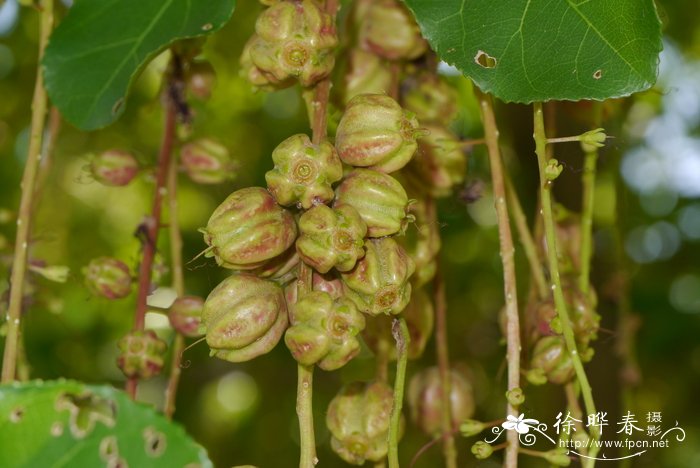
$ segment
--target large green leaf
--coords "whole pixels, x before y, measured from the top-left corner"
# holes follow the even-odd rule
[[[218,30],[228,21],[235,7],[235,0],[77,0],[66,17],[52,34],[43,61],[46,85],[50,98],[67,120],[82,129],[89,130],[105,126],[116,120],[123,111],[128,89],[140,69],[159,52],[178,39],[200,36]]]
[[[171,422],[148,406],[134,402],[123,392],[107,386],[92,386],[73,381],[34,381],[29,383],[0,386],[0,466],[8,468],[21,467],[31,468],[120,466],[139,467],[211,467],[212,465],[203,448],[191,440],[181,427]]]
[[[660,25],[653,0],[404,0],[415,15],[425,36],[442,59],[467,75],[482,89],[507,102],[529,103],[534,101],[596,99],[600,100],[623,96],[649,88],[656,80],[659,53],[662,47]]]

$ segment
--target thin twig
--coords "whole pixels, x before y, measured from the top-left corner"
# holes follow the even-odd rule
[[[521,344],[514,256],[514,249],[507,205],[504,172],[498,141],[499,132],[497,127],[491,98],[477,90],[477,95],[479,99],[489,156],[496,209],[498,220],[500,252],[503,267],[506,322],[507,356],[508,368],[508,391],[520,387],[520,360]],[[509,468],[517,467],[518,434],[513,431],[508,431],[508,445],[505,452],[504,467]],[[517,409],[509,402],[507,406],[508,414],[517,416]]]
[[[43,76],[41,64],[45,48],[53,26],[53,12],[54,0],[42,0],[40,4],[40,31],[39,54],[36,79],[32,105],[32,115],[28,153],[21,184],[21,196],[17,222],[17,228],[10,284],[10,295],[7,316],[7,332],[4,351],[1,382],[8,383],[15,379],[18,350],[20,338],[22,303],[28,254],[28,249],[33,201],[38,170],[40,161],[47,107],[47,96],[44,87]]]
[[[393,402],[390,420],[390,425],[388,437],[388,462],[389,468],[399,468],[398,445],[400,427],[401,413],[403,402],[406,370],[408,358],[408,347],[410,343],[410,336],[407,324],[405,319],[403,317],[393,320],[392,329],[392,333],[396,342],[397,356],[397,369],[394,382],[393,397]]]

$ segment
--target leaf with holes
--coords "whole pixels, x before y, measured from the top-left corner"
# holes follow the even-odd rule
[[[656,80],[659,53],[662,49],[660,23],[653,0],[463,0],[404,0],[415,15],[425,36],[442,59],[467,75],[482,89],[507,102],[530,103],[536,101],[595,99],[600,100],[628,95],[649,88]]]
[[[88,467],[104,466],[157,467],[212,467],[204,449],[189,438],[182,428],[156,412],[152,407],[134,402],[123,392],[107,386],[95,386],[73,381],[38,381],[0,386],[0,467],[52,467],[65,466]]]
[[[84,130],[90,130],[106,126],[118,118],[124,110],[127,92],[138,73],[150,59],[176,40],[204,35],[220,29],[229,19],[235,7],[235,0],[168,0],[154,1],[132,0],[113,0],[89,1],[75,1],[68,14],[52,34],[43,59],[45,82],[49,96],[66,120]]]

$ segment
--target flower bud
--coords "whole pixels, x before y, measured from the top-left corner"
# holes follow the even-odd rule
[[[390,91],[392,84],[392,74],[389,65],[378,56],[360,49],[351,49],[347,55],[347,70],[344,76],[344,87],[343,100],[346,105],[356,96],[364,94],[385,94]]]
[[[434,312],[432,302],[423,288],[415,288],[412,293],[410,301],[402,313],[402,317],[406,320],[409,332],[410,340],[407,353],[409,359],[417,359],[422,355],[426,345],[432,334],[434,323]],[[392,317],[382,316],[372,317],[367,320],[367,325],[362,333],[366,345],[377,355],[383,343],[388,343],[388,359],[396,360],[396,349],[393,345],[392,326]]]
[[[523,391],[521,387],[516,387],[511,389],[506,392],[506,398],[510,405],[516,407],[522,405],[525,401],[525,396]]]
[[[101,257],[92,260],[83,270],[85,277],[85,284],[92,293],[108,299],[120,299],[129,295],[131,291],[132,281],[131,274],[127,265],[121,261],[110,257]]]
[[[596,149],[604,147],[607,136],[603,128],[599,128],[586,132],[580,135],[580,139],[581,147],[584,152],[589,153],[595,151]]]
[[[226,268],[237,269],[253,269],[262,266],[269,260],[285,252],[293,243],[297,234],[296,224],[292,214],[279,206],[274,199],[265,189],[257,187],[248,187],[232,193],[212,214],[205,229],[201,230],[204,234],[204,240],[210,248],[205,256],[215,258],[218,264]]]
[[[565,467],[570,466],[571,460],[567,454],[568,453],[566,449],[562,447],[544,452],[543,457],[546,461],[552,465],[561,467]]]
[[[358,258],[364,257],[364,239],[367,229],[366,225],[355,209],[351,206],[347,205],[332,209],[324,205],[318,205],[303,214],[299,220],[299,237],[296,242],[296,248],[305,263],[311,266],[320,273],[325,273],[335,266],[338,271],[349,271],[354,267]]]
[[[405,109],[414,113],[421,124],[426,124],[431,123],[436,126],[446,126],[452,122],[456,117],[458,110],[458,96],[456,90],[442,77],[438,75],[430,73],[423,73],[419,75],[415,84],[403,97],[403,104]]]
[[[393,391],[388,385],[382,382],[365,383],[361,382],[354,382],[343,387],[330,403],[326,416],[326,423],[331,435],[331,447],[343,460],[350,464],[361,465],[367,461],[379,461],[386,457],[388,450],[388,433],[390,426],[391,411],[393,406]]]
[[[553,181],[558,178],[563,170],[563,166],[559,163],[557,159],[553,158],[548,161],[544,171],[545,178],[549,181]]]
[[[201,184],[218,184],[234,178],[234,172],[235,164],[231,159],[230,154],[227,148],[214,140],[206,138],[203,138],[183,145],[181,152],[181,162],[187,174],[192,181]]]
[[[408,167],[407,176],[416,181],[415,185],[434,198],[451,196],[453,187],[463,184],[467,168],[467,158],[462,149],[462,145],[457,137],[447,129],[441,126],[427,125],[426,129],[428,133],[418,140],[418,151]]]
[[[62,283],[66,282],[70,273],[70,268],[64,265],[60,265],[44,266],[34,265],[30,263],[27,268],[34,273],[38,274],[47,279],[54,282]]]
[[[403,110],[399,104],[389,96],[378,94],[364,94],[356,96],[349,102],[339,123],[336,135],[336,147],[341,160],[347,164],[358,167],[368,167],[386,173],[397,171],[406,165],[412,159],[417,147],[416,139],[419,134],[418,123],[413,114]]]
[[[359,35],[360,44],[367,50],[390,60],[412,60],[425,53],[428,49],[427,42],[422,38],[420,30],[408,9],[396,0],[376,0],[367,9],[360,28]]]
[[[199,331],[204,300],[197,296],[183,296],[177,298],[168,310],[168,317],[171,325],[174,330],[186,337],[195,338],[202,336]]]
[[[90,171],[95,180],[107,186],[124,186],[130,183],[139,172],[139,165],[137,161],[131,153],[120,150],[109,150],[101,153],[93,158],[90,164]]]
[[[480,433],[486,428],[486,424],[476,420],[471,419],[467,419],[460,424],[460,432],[462,436],[466,438],[474,436]]]
[[[306,209],[318,204],[323,204],[333,200],[334,194],[331,185],[342,178],[342,165],[334,148],[328,141],[324,141],[317,145],[312,144],[308,136],[304,134],[299,134],[288,138],[278,145],[271,155],[276,166],[265,174],[268,188],[279,204],[287,206],[295,204]]]
[[[531,365],[532,369],[541,369],[547,377],[550,382],[556,384],[563,384],[569,382],[574,375],[573,363],[570,355],[563,338],[556,336],[549,336],[538,339],[532,352]]]
[[[216,82],[216,76],[215,71],[210,62],[202,60],[193,62],[190,64],[186,72],[186,83],[187,89],[192,96],[203,101],[209,99]]]
[[[211,355],[232,362],[240,362],[247,361],[266,353],[274,348],[282,336],[288,324],[287,309],[282,289],[272,281],[266,280],[247,274],[234,274],[223,281],[210,293],[205,302],[202,314],[202,325],[206,331],[206,340],[211,349]]]
[[[442,383],[440,377],[440,370],[436,367],[430,367],[414,375],[410,382],[408,389],[408,401],[411,411],[411,418],[414,424],[429,435],[438,435],[442,430]],[[472,416],[475,406],[471,382],[465,374],[454,369],[450,369],[450,398],[452,425],[456,426],[464,420]]]
[[[341,274],[346,294],[357,306],[361,311],[371,315],[388,314],[398,314],[405,308],[411,298],[411,285],[409,280],[414,271],[414,264],[403,248],[391,237],[376,239],[371,239],[366,242],[366,253],[363,259],[359,260],[355,268],[349,272]]]
[[[334,203],[334,208],[340,208],[344,206],[351,206],[356,210],[367,225],[367,236],[372,237],[386,237],[404,231],[408,223],[415,219],[408,213],[409,203],[407,194],[399,182],[389,175],[369,169],[353,169],[343,180],[336,190],[336,199]]]
[[[365,320],[363,316],[347,298],[339,298],[334,301],[330,294],[319,291],[314,291],[305,295],[292,307],[290,317],[292,325],[285,334],[285,342],[295,359],[300,363],[307,366],[317,364],[321,368],[328,371],[340,368],[355,356],[360,350],[360,345],[356,335],[364,328]]]
[[[489,458],[493,452],[493,447],[489,444],[483,441],[478,441],[471,447],[471,451],[475,458],[481,460]]]
[[[297,78],[302,86],[308,87],[313,85],[330,74],[334,64],[334,49],[337,45],[338,41],[333,15],[326,14],[314,0],[302,0],[291,2],[279,2],[262,12],[256,23],[256,39],[251,43],[249,53],[252,64],[271,82],[284,82],[291,78]]]
[[[164,357],[167,345],[163,340],[159,339],[153,330],[146,330],[144,331],[134,331],[120,339],[117,345],[121,352],[117,359],[117,364],[127,378],[132,378],[147,379],[157,375],[162,371],[164,364]]]

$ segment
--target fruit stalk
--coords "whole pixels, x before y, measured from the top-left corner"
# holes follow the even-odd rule
[[[397,369],[394,382],[393,397],[393,401],[388,438],[388,462],[389,468],[399,468],[398,448],[401,414],[404,393],[406,369],[408,358],[408,348],[410,341],[410,336],[407,324],[404,318],[394,319],[392,326],[392,333],[396,342],[397,352]]]
[[[43,141],[47,107],[47,96],[45,90],[41,62],[53,26],[54,14],[54,0],[42,0],[38,6],[41,15],[40,28],[39,56],[35,86],[32,104],[32,114],[29,146],[27,158],[21,184],[21,197],[17,223],[17,229],[10,283],[11,287],[7,317],[7,335],[5,343],[1,381],[7,383],[15,380],[20,334],[20,323],[24,283],[27,266],[29,235],[31,227],[31,216]]]

